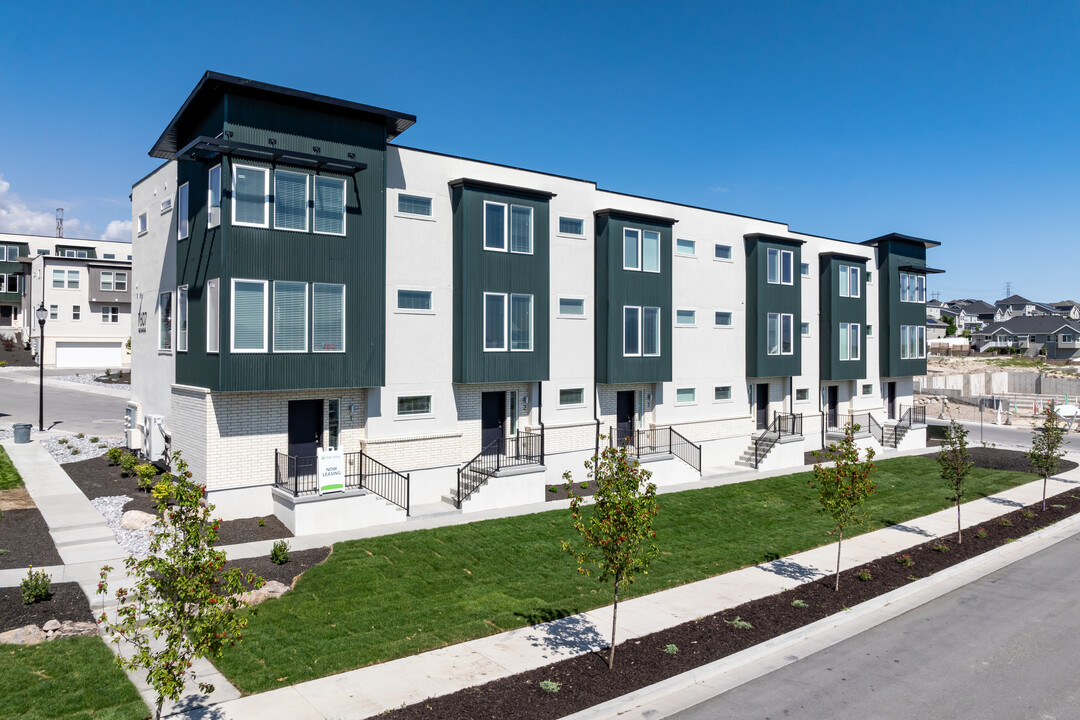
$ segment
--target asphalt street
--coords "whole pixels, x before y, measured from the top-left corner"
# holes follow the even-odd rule
[[[1021,445],[1027,447],[1031,446],[1032,431],[1031,427],[1024,427],[1000,426],[993,424],[991,416],[987,414],[986,420],[981,424],[977,421],[965,421],[964,425],[968,430],[968,446],[979,446],[981,442],[993,443],[999,446],[1004,445]],[[1075,428],[1073,432],[1066,434],[1064,440],[1065,450],[1071,452],[1080,452],[1080,431]],[[928,417],[926,422],[930,425],[947,425],[949,421]]]
[[[892,620],[673,716],[679,720],[750,719],[864,720],[868,718],[995,718],[1057,720],[1080,717],[1080,693],[1075,678],[1080,658],[1080,573],[1076,561],[1080,548],[1080,534],[1070,538]]]
[[[66,382],[63,388],[54,387],[46,383],[44,395],[44,417],[46,429],[74,433],[83,432],[89,435],[112,436],[121,435],[124,427],[125,399],[86,391],[78,384]],[[0,424],[8,428],[15,423],[30,422],[37,430],[39,417],[39,387],[36,379],[8,373],[0,375]]]

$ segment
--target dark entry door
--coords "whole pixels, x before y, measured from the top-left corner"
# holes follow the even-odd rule
[[[635,414],[635,393],[631,391],[618,391],[617,396],[617,440],[619,445],[633,445]]]
[[[0,327],[8,327],[12,326],[13,320],[13,306],[5,305],[0,307]]]
[[[502,450],[506,417],[505,392],[483,392],[482,397],[481,443],[484,454],[499,454]]]
[[[834,428],[838,427],[838,385],[827,386],[827,412],[828,416],[827,423],[829,428]]]
[[[323,400],[300,400],[288,402],[288,454],[296,458],[292,468],[295,475],[306,475],[314,472],[316,464],[316,451],[321,445],[323,426]]]
[[[756,418],[756,426],[758,430],[764,430],[768,429],[768,418],[769,386],[767,383],[756,384],[756,396],[755,400]]]
[[[891,420],[896,420],[896,386],[895,382],[887,382],[887,418]]]

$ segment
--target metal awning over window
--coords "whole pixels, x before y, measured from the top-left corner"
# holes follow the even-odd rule
[[[366,169],[368,165],[351,157],[347,159],[334,158],[312,153],[306,153],[278,148],[274,146],[264,146],[238,142],[223,138],[213,138],[206,136],[199,136],[177,153],[177,157],[185,157],[211,159],[221,155],[268,162],[282,161],[295,166],[352,174]]]

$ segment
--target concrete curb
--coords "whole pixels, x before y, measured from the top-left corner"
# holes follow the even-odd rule
[[[1051,546],[1080,532],[1080,514],[1074,516],[976,557],[962,562],[932,576],[869,600],[846,612],[831,616],[743,651],[563,718],[562,720],[599,720],[603,718],[654,720],[679,712],[879,625]]]

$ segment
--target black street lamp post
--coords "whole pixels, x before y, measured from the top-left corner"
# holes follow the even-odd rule
[[[39,335],[39,346],[38,350],[39,368],[39,431],[44,432],[44,420],[43,405],[44,351],[45,347],[44,340],[44,329],[47,317],[49,312],[42,301],[36,311],[36,315],[39,325],[40,330]]]

